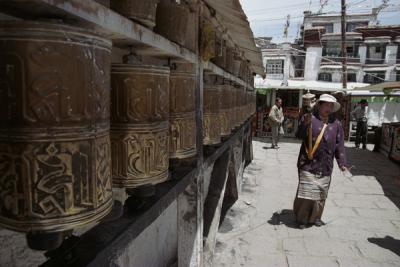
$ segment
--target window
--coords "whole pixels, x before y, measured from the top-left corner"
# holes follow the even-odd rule
[[[385,44],[375,44],[373,45],[368,45],[367,50],[367,64],[380,64],[384,63],[385,58],[386,46]]]
[[[350,82],[357,82],[356,73],[348,73],[347,76],[347,81]]]
[[[385,71],[377,71],[375,72],[366,72],[364,76],[364,82],[366,83],[375,84],[384,82],[385,78]]]
[[[346,32],[353,32],[355,28],[368,26],[368,22],[364,21],[366,22],[350,22],[346,24]]]
[[[325,26],[326,33],[333,33],[333,24],[329,24]]]
[[[284,62],[283,60],[267,60],[267,74],[283,74]]]
[[[313,23],[312,26],[315,27],[321,27],[325,28],[325,32],[328,33],[333,33],[333,24],[331,23]]]
[[[354,47],[352,46],[347,46],[346,49],[347,54],[349,55],[353,55],[354,51]]]
[[[400,81],[400,71],[397,71],[396,74],[396,81]]]
[[[332,81],[332,77],[331,73],[319,73],[318,76],[318,80],[321,81],[325,81],[330,82]]]

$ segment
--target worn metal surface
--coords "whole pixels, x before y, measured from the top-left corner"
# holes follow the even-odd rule
[[[203,127],[204,133],[203,144],[208,145],[217,144],[221,142],[221,125],[220,116],[219,111],[220,113],[221,99],[221,90],[220,86],[216,85],[206,84],[204,87],[204,116]]]
[[[135,188],[142,185],[155,184],[165,181],[168,177],[168,171],[169,149],[168,144],[169,120],[169,69],[164,67],[139,65],[119,64],[113,64],[111,74],[112,91],[111,126],[112,159],[114,163],[112,167],[113,184],[117,187]]]
[[[234,91],[235,102],[234,109],[235,127],[240,127],[242,121],[241,120],[241,105],[242,87],[238,85],[235,84]]]
[[[156,13],[157,5],[160,0],[148,0],[144,1],[140,0],[111,0],[110,7],[117,12],[126,17],[152,28],[156,23]]]
[[[1,208],[0,223],[4,227],[19,231],[29,231],[52,232],[64,231],[99,220],[110,211],[112,203],[110,144],[109,134],[110,96],[109,90],[110,42],[92,33],[64,25],[34,22],[0,22],[0,204]]]
[[[261,75],[265,72],[262,63],[261,51],[255,44],[253,34],[250,27],[249,28],[249,23],[239,1],[239,0],[226,1],[224,0],[204,0],[205,4],[215,10],[215,18],[226,28],[225,32],[235,44],[242,48],[244,53],[245,58],[250,60],[251,64],[251,71]]]
[[[170,112],[169,116],[170,126],[170,153],[169,151],[170,158],[188,158],[196,155],[197,152],[196,147],[196,130],[195,107],[195,95],[196,77],[192,70],[172,70],[170,77]]]
[[[226,58],[227,54],[227,50],[226,41],[221,37],[222,35],[222,33],[218,32],[217,34],[217,38],[215,44],[215,56],[212,60],[216,65],[224,69],[226,68],[227,61]]]
[[[221,136],[225,137],[230,135],[231,133],[231,127],[230,108],[232,95],[232,91],[231,86],[226,80],[225,84],[221,85],[221,95],[222,93],[221,102],[221,106],[219,114],[220,118],[221,128]]]
[[[180,45],[185,46],[186,37],[190,13],[187,5],[183,3],[178,3],[174,1],[168,0],[161,0],[157,7],[156,26],[155,31],[168,39]]]
[[[197,61],[196,55],[188,50],[178,45],[155,33],[151,30],[124,17],[116,13],[110,9],[94,1],[70,0],[66,1],[44,0],[16,1],[14,0],[0,0],[0,12],[13,15],[19,18],[30,19],[46,18],[61,19],[66,22],[77,24],[81,27],[95,28],[95,30],[111,38],[114,46],[125,47],[129,45],[135,46],[135,51],[144,55],[148,55],[165,58],[179,58],[194,63]]]

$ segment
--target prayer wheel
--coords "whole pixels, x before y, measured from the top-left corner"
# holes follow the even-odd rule
[[[111,134],[112,168],[113,186],[128,189],[157,184],[167,180],[168,174],[169,149],[168,147],[169,117],[169,68],[145,65],[121,64],[113,64],[111,72]]]
[[[156,14],[157,6],[160,0],[145,0],[147,1],[139,0],[111,0],[110,7],[115,11],[126,17],[142,24],[152,29],[156,24]]]
[[[235,85],[234,96],[235,94],[235,127],[240,127],[242,121],[241,114],[242,116],[241,109],[242,99],[241,101],[242,93],[242,87],[238,85]]]
[[[170,112],[169,116],[170,126],[170,158],[176,158],[178,159],[189,158],[197,154],[196,143],[196,129],[195,106],[195,95],[196,77],[194,73],[186,70],[172,70],[170,77]]]
[[[245,90],[243,90],[243,86],[240,86],[239,89],[239,100],[238,104],[239,112],[239,125],[241,125],[243,123],[244,119],[244,110],[245,94]]]
[[[108,214],[112,207],[111,163],[109,131],[110,78],[111,42],[89,31],[60,24],[24,21],[14,22],[0,22],[0,222],[0,226],[13,230],[27,233],[28,245],[34,249],[47,250],[56,248],[73,229],[98,221]]]
[[[156,20],[156,24],[155,31],[170,40],[180,45],[185,46],[185,42],[187,37],[187,28],[194,28],[194,25],[188,26],[189,19],[190,13],[188,6],[182,2],[183,3],[178,3],[174,0],[161,0],[157,7]]]
[[[204,89],[203,104],[204,108],[203,127],[204,134],[203,141],[203,145],[212,145],[217,144],[221,142],[221,125],[220,118],[221,94],[221,90],[220,86],[216,85],[215,86],[215,82],[211,82],[208,84],[204,84]]]
[[[226,84],[220,85],[222,97],[221,98],[221,106],[219,114],[220,114],[221,132],[221,136],[224,137],[229,136],[231,132],[231,120],[230,115],[231,109],[230,111],[231,99],[232,95],[231,94],[231,86],[228,81],[224,83]]]
[[[241,120],[241,124],[243,124],[246,120],[247,119],[246,112],[246,95],[247,97],[246,87],[243,86],[241,92],[241,96],[240,100],[241,100],[240,106]]]
[[[249,98],[249,94],[245,86],[243,93],[243,122],[247,120],[249,116],[248,108]]]
[[[217,35],[217,37],[215,44],[215,56],[212,60],[216,65],[224,69],[226,66],[226,41],[221,38],[217,38],[220,37]],[[217,34],[220,34],[222,35],[222,33],[217,32]]]
[[[216,38],[215,29],[213,25],[205,19],[203,19],[201,24],[200,39],[200,47],[199,47],[202,60],[207,61],[215,57],[215,51],[216,53],[215,46]]]
[[[252,95],[251,104],[251,114],[253,117],[254,113],[256,113],[257,109],[256,111],[257,108],[256,103],[256,92],[253,91]]]
[[[245,98],[245,109],[244,107],[246,119],[250,117],[250,91],[246,91]]]
[[[184,45],[186,48],[195,53],[197,53],[198,45],[198,41],[199,31],[197,26],[195,25],[198,25],[198,19],[199,21],[197,9],[196,7],[189,8],[188,6],[188,19],[186,27],[186,31]]]
[[[239,76],[241,65],[242,60],[240,54],[238,50],[235,50],[234,53],[233,57],[233,61],[232,74],[236,76]]]
[[[226,49],[226,59],[225,68],[229,73],[233,73],[234,71],[234,48],[230,46],[227,46]]]
[[[235,129],[236,121],[236,88],[232,82],[230,85],[230,105],[229,109],[230,115],[229,117],[230,121],[230,126],[231,132]]]
[[[248,91],[248,116],[251,117],[255,111],[255,108],[253,111],[254,104],[253,106],[254,97],[253,99],[254,92],[252,91]]]

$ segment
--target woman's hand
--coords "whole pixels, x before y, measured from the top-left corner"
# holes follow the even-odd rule
[[[349,167],[345,166],[341,166],[340,169],[341,170],[343,175],[347,178],[349,178],[353,177],[353,174],[349,171],[354,167],[352,166]]]

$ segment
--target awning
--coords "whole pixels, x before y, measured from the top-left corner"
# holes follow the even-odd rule
[[[363,71],[385,71],[389,69],[390,68],[392,68],[387,66],[385,67],[371,67],[369,68],[368,66],[364,66]]]
[[[357,88],[357,90],[362,91],[381,92],[388,93],[399,91],[400,91],[400,82],[382,82],[384,83],[375,84],[360,88]]]
[[[358,95],[352,95],[351,100],[352,103],[358,103],[359,101],[364,99],[368,101],[368,103],[383,103],[387,102],[400,103],[400,95],[391,96],[379,95],[362,95],[356,96]]]
[[[273,92],[271,91],[274,89],[268,88],[257,88],[256,91],[258,94],[266,95]]]
[[[320,69],[340,69],[341,71],[342,67],[341,65],[322,65],[321,64]],[[356,70],[358,70],[362,67],[358,66],[349,66],[348,64],[347,69]]]

